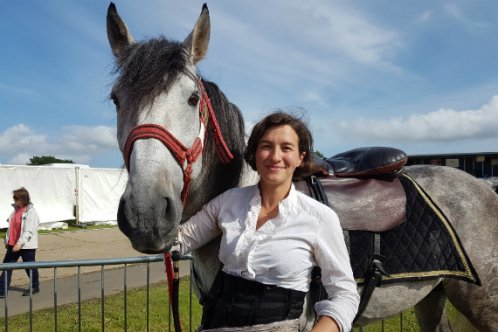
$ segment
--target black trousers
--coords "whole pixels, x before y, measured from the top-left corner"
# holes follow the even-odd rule
[[[267,324],[280,321],[295,319],[299,318],[302,313],[304,302],[305,292],[287,289],[272,285],[268,285],[227,274],[221,271],[218,275],[209,294],[208,298],[203,305],[203,318],[202,325],[204,329],[209,329],[223,327],[235,327],[250,326],[260,324]]]
[[[22,258],[23,262],[35,262],[36,249],[22,249],[17,252],[12,252],[12,246],[7,246],[7,250],[4,257],[3,263],[10,263],[17,262],[20,257]],[[7,289],[9,288],[11,281],[12,274],[12,270],[2,272],[0,279],[0,294],[4,294],[5,290],[5,274],[7,274]],[[38,269],[32,269],[32,288],[39,288],[39,278]],[[30,276],[30,269],[25,269],[28,276]]]

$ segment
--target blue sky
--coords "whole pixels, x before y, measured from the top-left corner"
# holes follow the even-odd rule
[[[315,148],[328,156],[362,146],[389,146],[403,149],[409,154],[479,152],[497,152],[498,147],[498,7],[495,1],[383,1],[290,0],[252,1],[216,0],[208,3],[212,28],[208,55],[197,68],[206,79],[216,82],[232,102],[239,106],[249,128],[262,117],[276,108],[305,114],[315,137]],[[107,98],[112,84],[113,57],[107,41],[105,18],[109,2],[100,0],[73,1],[63,0],[0,1],[0,164],[25,164],[32,156],[51,155],[96,167],[122,167],[123,163],[115,139],[115,113],[113,105]],[[118,0],[114,3],[137,41],[162,34],[171,39],[183,40],[190,32],[201,10],[203,1],[148,0],[144,1]]]

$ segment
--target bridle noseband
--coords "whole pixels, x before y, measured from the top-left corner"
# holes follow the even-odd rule
[[[202,154],[205,137],[206,123],[209,123],[214,133],[216,148],[220,159],[222,163],[228,163],[233,159],[233,155],[227,146],[223,137],[213,110],[210,100],[200,78],[196,80],[201,92],[199,108],[200,128],[199,134],[190,148],[187,147],[175,137],[172,133],[162,126],[157,124],[142,124],[135,127],[131,130],[125,144],[123,155],[127,170],[130,171],[130,159],[133,148],[134,142],[141,139],[157,139],[167,148],[168,148],[182,169],[184,185],[181,194],[181,200],[183,205],[185,205],[190,185],[193,164],[197,161]]]
[[[192,171],[193,163],[198,159],[202,152],[204,139],[205,129],[204,123],[201,120],[200,131],[192,146],[188,148],[183,144],[169,131],[165,128],[156,124],[145,124],[139,125],[132,129],[125,144],[124,152],[126,167],[129,172],[129,160],[131,155],[134,142],[140,139],[156,139],[163,143],[170,151],[182,169],[184,185],[181,195],[182,204],[185,204],[186,199],[190,184],[190,176]]]

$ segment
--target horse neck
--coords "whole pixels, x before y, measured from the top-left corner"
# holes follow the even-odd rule
[[[209,123],[206,138],[206,143],[203,151],[201,176],[192,183],[191,191],[189,197],[182,220],[186,220],[210,200],[216,196],[229,189],[235,187],[239,184],[243,165],[243,152],[245,147],[244,134],[244,124],[242,116],[238,108],[228,100],[221,90],[214,83],[203,80],[203,84],[209,97],[212,106],[222,134],[225,141],[234,158],[229,164],[222,164],[217,154],[214,133]]]

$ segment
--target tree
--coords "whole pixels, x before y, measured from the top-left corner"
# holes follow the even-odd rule
[[[26,164],[29,165],[43,165],[55,163],[68,163],[72,164],[75,163],[71,160],[69,160],[59,159],[53,156],[33,156],[30,160],[30,162]]]
[[[320,151],[316,150],[312,152],[314,153],[312,154],[314,154],[318,157],[322,159],[327,159]]]

